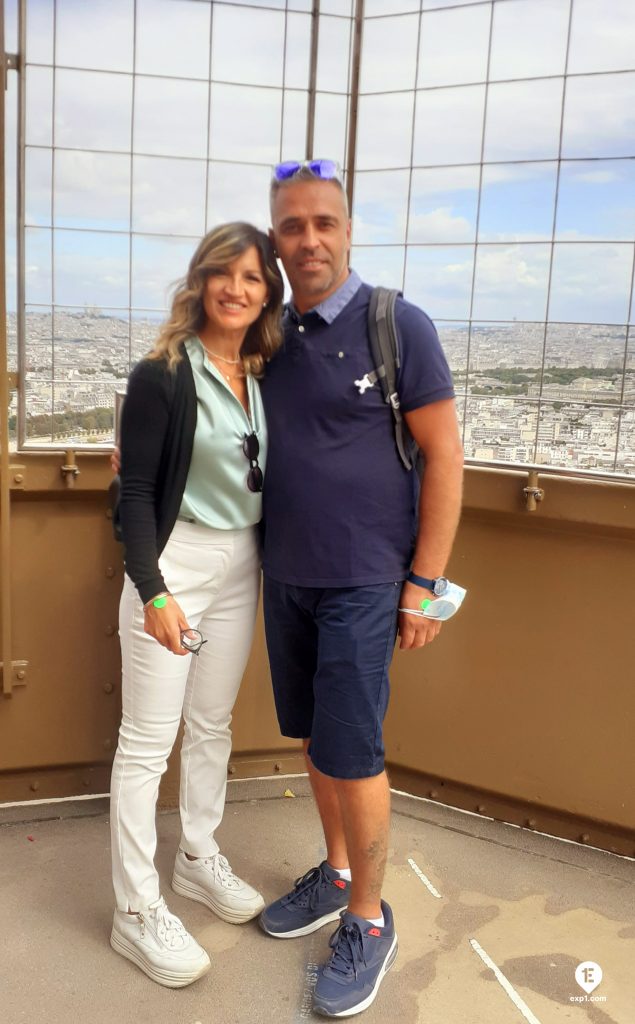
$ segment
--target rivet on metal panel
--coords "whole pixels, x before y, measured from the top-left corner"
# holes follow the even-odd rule
[[[591,838],[589,834],[587,833],[583,833],[580,837],[580,842],[584,844],[585,844],[589,843]]]
[[[24,490],[26,478],[25,466],[21,464],[12,464],[9,466],[10,484],[10,488],[15,488]]]
[[[114,690],[114,687],[112,683],[108,683],[104,684],[103,689],[106,694],[112,694]]]
[[[108,567],[105,572],[106,577],[108,578],[112,578],[116,575],[116,570],[112,567]]]
[[[545,494],[544,490],[538,486],[539,479],[537,471],[531,470],[528,474],[528,485],[522,489],[525,497],[527,511],[531,512],[535,511],[537,507],[537,502],[543,501]]]
[[[476,809],[479,814],[484,814],[486,810],[486,806],[482,804],[478,804],[480,805],[477,805]]]
[[[280,763],[276,762],[273,767],[275,772],[280,772],[282,768],[282,766]]]
[[[532,829],[536,827],[536,819],[534,818],[528,818],[525,823],[527,827]]]
[[[39,783],[36,779],[36,781],[33,781],[30,785],[30,790],[36,793],[39,789]]]
[[[4,662],[0,662],[0,672],[2,675],[2,694],[6,697],[11,697],[13,693],[13,688],[17,686],[24,686],[27,675],[28,661],[24,660],[12,660],[10,663],[10,671],[5,672]]]
[[[114,635],[116,631],[116,627],[113,625],[108,625],[105,630],[106,634],[106,635],[110,636]]]
[[[228,767],[228,774],[231,775],[235,774],[236,770],[235,765],[229,762]]]
[[[429,797],[433,799],[437,799],[438,797],[438,791],[433,789],[429,791]]]

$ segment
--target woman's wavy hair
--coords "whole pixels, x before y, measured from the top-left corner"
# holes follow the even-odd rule
[[[267,235],[249,223],[232,222],[216,226],[202,239],[191,259],[186,276],[176,286],[168,319],[162,326],[153,349],[147,357],[151,359],[166,359],[172,371],[183,356],[183,343],[202,329],[206,322],[203,298],[208,276],[216,270],[227,266],[253,245],[257,250],[269,296],[267,304],[256,321],[249,326],[241,350],[244,372],[257,377],[262,375],[266,363],[280,346],[282,338],[281,317],[284,288],[282,276],[278,267],[273,247]]]

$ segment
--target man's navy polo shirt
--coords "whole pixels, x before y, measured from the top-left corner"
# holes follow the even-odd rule
[[[377,384],[361,394],[354,382],[373,369],[367,327],[368,306],[372,289],[352,272],[346,282],[320,305],[301,316],[290,306],[284,317],[284,344],[269,364],[261,387],[269,433],[269,448],[263,496],[264,532],[263,568],[266,574],[279,582],[308,587],[352,587],[404,580],[409,570],[417,528],[418,481],[415,473],[405,471],[396,449],[392,414]],[[403,412],[454,396],[450,372],[433,324],[424,312],[402,299],[397,300],[396,313],[402,361],[397,383]]]

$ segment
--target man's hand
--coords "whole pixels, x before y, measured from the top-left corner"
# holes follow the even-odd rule
[[[187,621],[180,607],[174,598],[169,594],[164,607],[157,609],[151,603],[144,611],[144,631],[155,639],[174,654],[181,656],[189,653],[181,644],[181,630],[189,630]]]
[[[110,462],[112,470],[115,475],[119,474],[121,467],[121,455],[120,450],[116,445],[111,453]]]
[[[421,616],[399,612],[399,623],[400,649],[414,649],[422,647],[436,638],[441,630],[441,623]],[[434,599],[432,592],[406,581],[402,588],[399,607],[421,611],[421,601],[427,598]]]

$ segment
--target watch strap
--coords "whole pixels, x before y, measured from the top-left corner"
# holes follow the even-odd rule
[[[429,579],[418,575],[411,571],[407,576],[408,581],[433,592],[436,583],[436,579]]]

